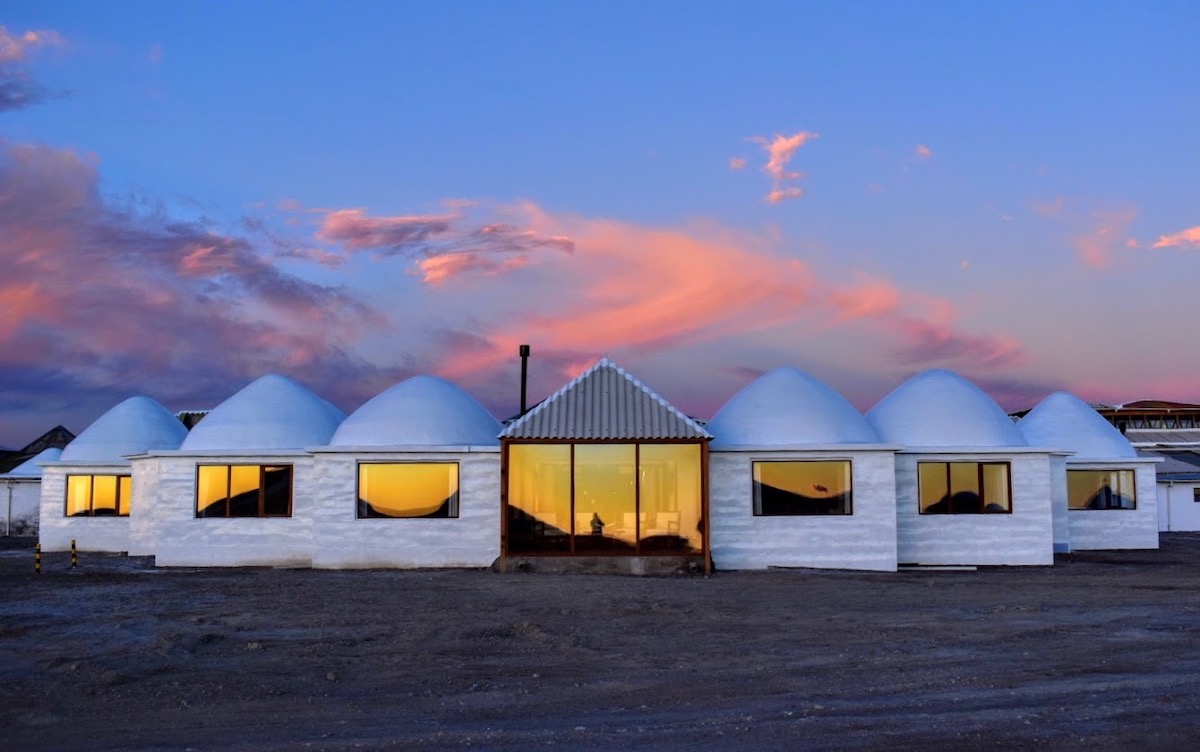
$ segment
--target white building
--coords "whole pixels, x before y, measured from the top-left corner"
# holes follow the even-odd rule
[[[0,485],[4,487],[5,499],[4,535],[36,535],[38,531],[41,497],[42,463],[58,460],[62,452],[60,448],[52,447],[46,449],[4,474],[0,474]]]
[[[455,385],[435,376],[416,376],[391,387],[365,403],[341,424],[326,447],[314,448],[313,567],[322,568],[488,567],[500,556],[500,423],[475,399]]]
[[[316,487],[310,448],[325,445],[346,416],[339,409],[285,376],[269,375],[259,378],[214,408],[187,436],[176,452],[150,452],[134,459],[138,481],[145,475],[151,513],[139,530],[138,549],[154,553],[158,566],[311,566]]]
[[[895,389],[865,415],[883,442],[904,446],[896,455],[897,544],[899,564],[944,565],[1052,565],[1053,554],[1050,449],[1030,447],[1007,414],[979,388],[954,372],[937,369],[918,374]]]
[[[1052,457],[1053,496],[1057,549],[1076,550],[1158,548],[1158,518],[1155,470],[1156,460],[1139,457],[1130,442],[1094,409],[1073,394],[1057,392],[1048,396],[1019,422],[1018,428],[1030,444],[1053,447],[1071,453]],[[1065,526],[1067,535],[1064,542],[1061,531]]]
[[[149,397],[139,396],[127,399],[106,412],[64,448],[58,460],[43,464],[39,536],[43,551],[67,550],[74,539],[80,551],[129,552],[132,509],[139,505],[129,457],[154,450],[176,449],[187,434],[186,428],[160,404]]]
[[[775,566],[894,571],[897,566],[895,450],[900,447],[883,444],[870,424],[841,395],[817,379],[794,368],[784,367],[767,373],[746,386],[718,411],[705,427],[713,436],[709,456],[710,500],[713,562],[717,569],[758,569]]]

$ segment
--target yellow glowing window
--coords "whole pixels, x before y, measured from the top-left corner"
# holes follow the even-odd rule
[[[292,496],[292,466],[237,465],[201,465],[197,467],[196,517],[290,517]]]
[[[360,463],[358,467],[358,491],[357,514],[358,518],[456,518],[459,514],[459,476],[457,463]]]
[[[852,513],[851,478],[851,463],[847,461],[765,461],[753,463],[754,514],[760,516],[821,515],[848,515]]]
[[[65,516],[129,516],[131,489],[131,476],[105,475],[67,475]]]
[[[1069,470],[1067,474],[1068,488],[1068,507],[1072,510],[1085,510],[1136,509],[1135,477],[1133,470],[1123,469],[1112,470]]]
[[[1009,464],[1000,462],[919,462],[918,467],[919,510],[921,514],[978,514],[1011,512],[1011,497]]]

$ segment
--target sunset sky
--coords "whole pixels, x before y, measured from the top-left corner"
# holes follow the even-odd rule
[[[76,432],[124,397],[145,393],[173,410],[211,407],[264,372],[286,373],[348,411],[398,380],[423,372],[450,377],[503,418],[518,409],[518,344],[532,345],[530,398],[538,400],[606,354],[684,410],[705,419],[755,375],[793,364],[826,381],[864,411],[918,370],[946,366],[975,381],[1008,409],[1028,407],[1056,388],[1109,404],[1150,397],[1200,402],[1200,4],[1193,2],[115,2],[9,1],[0,16],[0,443],[19,448],[59,422]]]

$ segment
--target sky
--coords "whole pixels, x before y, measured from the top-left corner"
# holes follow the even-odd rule
[[[751,379],[777,366],[792,365],[823,379],[864,412],[915,372],[944,366],[973,380],[1008,410],[1027,408],[1055,389],[1111,404],[1147,398],[1200,402],[1200,363],[1195,308],[1200,277],[1200,44],[1200,5],[1193,2],[455,2],[58,2],[9,0],[0,11],[0,445],[19,448],[59,423],[77,433],[124,397],[145,393],[172,410],[211,408],[263,373],[287,374],[349,412],[388,386],[418,373],[440,374],[465,388],[502,419],[519,409],[519,343],[531,344],[530,401],[544,398],[601,356],[609,356],[683,410],[706,419]]]

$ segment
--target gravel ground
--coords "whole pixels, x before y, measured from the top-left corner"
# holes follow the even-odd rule
[[[1200,746],[1200,534],[1164,534],[1160,551],[1060,555],[1054,567],[905,572],[890,574],[781,570],[664,578],[448,571],[157,570],[147,558],[83,553],[74,572],[66,554],[47,554],[43,574],[34,576],[30,540],[0,541],[0,749],[354,748],[475,747],[518,750],[547,746],[577,748],[930,749],[1194,749]]]

